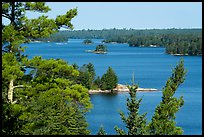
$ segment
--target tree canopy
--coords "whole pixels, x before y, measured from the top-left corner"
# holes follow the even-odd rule
[[[114,71],[111,67],[108,67],[108,69],[105,74],[102,75],[101,80],[101,89],[104,90],[112,90],[116,87],[118,82],[118,78]]]
[[[102,44],[98,45],[97,45],[94,51],[94,53],[105,53],[109,50],[107,50],[107,46]]]
[[[10,21],[10,25],[6,25],[2,24],[2,39],[3,51],[6,52],[12,52],[18,55],[23,51],[21,46],[19,45],[21,44],[29,41],[36,38],[42,38],[50,36],[50,34],[56,33],[60,27],[63,27],[73,29],[73,25],[71,23],[71,19],[75,17],[77,14],[77,8],[72,9],[68,11],[67,12],[66,14],[57,16],[56,19],[49,19],[48,16],[43,15],[39,17],[36,19],[28,19],[26,16],[26,11],[45,13],[52,9],[45,5],[45,2],[2,2],[2,18],[6,18]]]
[[[86,39],[82,42],[85,44],[92,44],[94,42],[90,39]]]
[[[56,134],[63,135],[68,134],[73,135],[88,134],[91,132],[87,129],[88,125],[85,118],[85,114],[92,106],[88,92],[88,89],[76,82],[80,72],[71,65],[60,59],[50,59],[46,60],[37,56],[31,59],[21,53],[25,50],[20,44],[25,43],[37,38],[43,38],[55,33],[61,26],[69,29],[73,29],[73,25],[71,23],[71,19],[77,15],[77,9],[72,9],[63,15],[56,16],[56,19],[48,19],[48,17],[43,15],[35,19],[28,19],[26,16],[26,11],[45,13],[51,10],[44,2],[2,2],[2,18],[7,18],[10,22],[8,25],[2,24],[2,105],[2,135],[52,135]]]

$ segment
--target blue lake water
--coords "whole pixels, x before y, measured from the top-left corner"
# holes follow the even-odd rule
[[[156,88],[161,90],[165,85],[166,80],[171,76],[172,70],[177,64],[181,57],[177,56],[167,55],[164,48],[146,48],[130,47],[126,44],[106,44],[108,48],[108,54],[94,54],[85,52],[85,50],[94,50],[96,45],[101,44],[102,39],[94,39],[94,44],[88,45],[82,45],[83,39],[72,39],[65,43],[37,43],[23,44],[28,47],[25,52],[30,59],[34,56],[41,56],[45,59],[54,58],[60,58],[66,60],[70,64],[76,63],[81,66],[90,62],[95,66],[96,74],[100,76],[105,73],[109,66],[113,68],[117,75],[121,84],[131,84],[131,80],[133,72],[135,76],[135,83],[138,83],[140,87],[149,88]],[[185,102],[183,107],[176,114],[176,118],[177,126],[182,127],[185,135],[202,135],[202,56],[184,56],[184,65],[188,72],[187,71],[186,79],[176,92],[175,96],[178,97],[183,96]],[[105,95],[103,94],[91,95],[91,100],[94,107],[86,116],[89,124],[89,129],[91,130],[91,134],[96,134],[101,124],[108,134],[116,134],[114,126],[118,126],[124,128],[125,126],[120,117],[119,110],[121,110],[126,113],[126,98],[129,96],[127,92],[115,95]],[[150,120],[155,108],[161,100],[162,92],[138,92],[137,96],[138,98],[143,97],[140,108],[140,114],[147,112],[147,119]]]

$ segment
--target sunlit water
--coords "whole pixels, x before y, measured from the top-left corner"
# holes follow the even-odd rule
[[[70,64],[76,63],[81,66],[90,62],[94,64],[95,68],[96,74],[100,76],[105,73],[109,65],[113,68],[117,75],[121,84],[131,84],[131,80],[133,72],[135,76],[135,83],[138,83],[140,87],[149,88],[156,88],[160,90],[164,87],[167,79],[171,76],[172,70],[177,64],[181,57],[177,56],[167,55],[164,48],[142,48],[130,47],[126,44],[106,44],[108,48],[108,54],[94,54],[85,52],[85,50],[94,50],[97,44],[101,44],[101,39],[92,40],[96,43],[89,45],[82,44],[83,40],[81,39],[73,39],[65,43],[37,43],[23,44],[27,46],[26,53],[30,59],[34,56],[41,56],[45,59],[54,58],[60,58],[65,60]],[[183,107],[176,114],[176,119],[177,125],[183,128],[185,135],[194,134],[202,134],[202,56],[184,56],[184,64],[186,69],[188,70],[185,82],[177,89],[175,96],[178,97],[183,96],[185,102]],[[119,110],[126,112],[126,98],[129,96],[128,93],[120,93],[122,94],[111,95],[99,94],[91,95],[91,100],[94,107],[86,116],[89,124],[89,129],[91,130],[91,134],[96,134],[101,124],[108,134],[116,134],[114,126],[118,126],[124,128],[125,126],[120,117]],[[143,97],[140,108],[140,114],[147,112],[147,119],[150,120],[154,112],[156,105],[158,105],[161,100],[162,92],[138,92],[137,96],[138,98]]]

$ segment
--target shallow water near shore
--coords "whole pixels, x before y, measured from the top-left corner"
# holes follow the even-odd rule
[[[124,84],[131,84],[132,73],[134,72],[135,78],[135,83],[139,83],[139,87],[148,88],[155,88],[161,90],[165,85],[166,80],[171,76],[172,70],[177,64],[181,57],[165,54],[165,48],[146,48],[130,47],[126,44],[106,44],[108,48],[108,54],[97,54],[84,52],[87,50],[94,50],[97,44],[101,44],[102,40],[98,39],[93,40],[95,44],[86,45],[82,43],[84,39],[72,39],[65,43],[58,44],[53,42],[47,43],[37,43],[23,44],[28,47],[25,52],[30,59],[34,56],[41,56],[46,59],[53,58],[61,58],[65,60],[70,64],[76,63],[81,66],[90,62],[94,64],[95,68],[96,74],[100,76],[105,73],[110,65],[116,73],[119,79],[119,83]],[[202,135],[202,56],[182,56],[184,59],[184,65],[187,70],[186,80],[181,85],[176,92],[175,96],[178,97],[183,96],[185,102],[183,107],[176,114],[176,119],[177,125],[183,128],[185,135]],[[125,126],[120,117],[119,110],[126,112],[126,98],[129,96],[128,93],[123,93],[119,94],[94,94],[90,95],[92,103],[94,106],[92,110],[86,115],[90,131],[91,129],[91,134],[96,134],[101,124],[109,135],[116,134],[114,128],[115,124],[119,127],[124,128]],[[137,96],[138,98],[143,97],[140,108],[140,114],[147,112],[147,119],[150,120],[156,106],[161,101],[162,92],[138,92]]]

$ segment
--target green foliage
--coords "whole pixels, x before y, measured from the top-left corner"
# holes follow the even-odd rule
[[[41,135],[47,135],[58,134],[62,135],[66,134],[74,135],[81,134],[85,135],[91,132],[87,130],[88,124],[85,118],[85,113],[90,110],[92,106],[88,92],[88,89],[80,85],[74,83],[73,78],[78,76],[79,72],[72,67],[74,66],[69,66],[66,62],[60,59],[56,60],[52,59],[44,60],[40,57],[35,57],[31,60],[25,59],[23,61],[23,65],[29,67],[33,69],[35,73],[31,70],[32,78],[28,83],[29,87],[23,89],[15,89],[15,96],[17,100],[16,104],[6,104],[5,92],[4,92],[3,109],[4,113],[3,128],[2,130],[6,135],[11,134]],[[10,63],[13,67],[14,63],[13,64],[11,56],[7,55],[11,53],[5,53],[2,59],[9,61],[9,62],[4,61],[4,67],[6,63]],[[5,87],[2,87],[5,91]],[[19,63],[16,61],[17,65]],[[14,54],[13,58],[15,58]]]
[[[87,66],[88,71],[90,74],[90,78],[92,83],[95,78],[95,74],[96,76],[94,65],[92,63],[88,63]]]
[[[162,40],[161,38],[161,41],[167,40],[171,41],[164,35],[172,35],[174,34],[179,35],[190,34],[195,35],[199,35],[202,33],[202,29],[146,29],[142,30],[130,29],[107,29],[97,30],[93,30],[87,29],[89,30],[82,29],[84,30],[66,30],[58,32],[58,33],[62,33],[62,34],[67,36],[67,38],[76,39],[104,39],[104,42],[111,40],[108,42],[115,42],[122,43],[122,42],[122,40],[124,40],[123,42],[127,42],[127,38],[131,36],[131,37],[134,36],[152,36],[151,38],[154,38],[154,36],[164,36]],[[151,40],[150,38],[149,40],[147,41]],[[117,40],[119,41],[116,41]]]
[[[85,44],[93,44],[93,43],[90,39],[86,39],[82,42]]]
[[[62,35],[62,33],[53,33],[55,34],[51,34],[49,37],[43,38],[38,38],[34,39],[34,40],[46,42],[67,42],[68,40],[68,39],[66,35]]]
[[[186,71],[184,68],[184,62],[182,58],[179,63],[173,70],[172,76],[168,79],[165,86],[162,91],[163,91],[162,101],[160,103],[156,108],[153,116],[151,121],[148,126],[150,134],[157,135],[175,135],[182,134],[183,132],[182,128],[176,126],[175,117],[176,119],[175,113],[184,105],[184,101],[182,96],[179,98],[178,99],[172,96],[176,93],[175,92],[181,83],[183,83],[185,79],[184,77],[186,73]]]
[[[22,111],[24,111],[25,110],[23,106],[16,104],[5,103],[5,98],[2,98],[2,103],[3,101],[2,106],[2,135],[15,135],[19,134],[19,130],[22,126],[21,120],[19,118],[20,114],[21,116]]]
[[[69,94],[69,98],[73,98],[79,105],[82,104],[85,106],[83,107],[87,109],[91,108],[91,104],[89,100],[88,90],[80,85],[75,84],[75,82],[78,76],[79,76],[79,72],[72,67],[74,66],[69,65],[64,61],[60,59],[55,60],[53,59],[45,60],[40,57],[35,57],[31,60],[25,60],[24,63],[26,65],[33,69],[35,73],[33,73],[33,78],[31,82],[32,86],[34,86],[30,90],[34,91],[29,93],[29,94],[34,93],[32,94],[37,94],[38,91],[43,92],[49,90],[53,88],[56,88],[60,90],[66,90]],[[33,71],[29,72],[32,73],[32,72]]]
[[[80,110],[78,106],[70,96],[71,93],[78,92],[71,89],[61,90],[58,88],[52,88],[52,89],[39,93],[36,97],[32,97],[27,104],[28,106],[26,111],[19,117],[24,123],[23,127],[21,129],[20,134],[31,135],[85,135],[90,133],[87,129],[88,124],[87,123],[84,116],[84,111]]]
[[[95,51],[98,52],[107,52],[107,46],[105,45],[97,45]]]
[[[49,7],[45,5],[45,2],[26,2],[25,5],[25,9],[27,10],[41,12],[41,13],[45,13],[51,10]]]
[[[96,74],[95,73],[94,65],[91,63],[87,63],[89,64],[84,64],[79,70],[79,75],[77,79],[77,83],[82,85],[89,89],[95,89],[110,90],[114,89],[117,86],[118,78],[117,76],[111,67],[109,67],[106,73],[102,75],[102,77],[97,76],[96,80],[95,78]],[[77,66],[74,67],[78,68]]]
[[[166,53],[170,54],[174,54],[189,55],[202,55],[202,35],[186,35],[188,34],[180,36],[179,35],[177,36],[169,36],[172,40],[172,42],[168,42],[166,45]]]
[[[64,78],[72,80],[75,80],[79,73],[77,70],[75,70],[73,66],[66,64],[68,63],[61,59],[54,59],[44,60],[40,57],[37,56],[32,59],[33,60],[24,61],[24,63],[28,66],[26,67],[35,68],[36,74],[35,72],[35,77],[38,77],[38,80],[42,79],[43,80],[47,79],[47,80],[51,78]]]
[[[67,12],[65,15],[58,15],[55,21],[57,26],[62,27],[73,29],[73,25],[71,23],[71,19],[75,17],[77,14],[77,8],[73,8],[75,9],[71,9],[68,11]]]
[[[147,47],[152,46],[161,47],[161,46],[166,48],[166,53],[169,54],[179,54],[186,55],[184,54],[193,55],[202,55],[202,29],[147,29],[143,30],[127,29],[111,29],[95,30],[91,30],[87,29],[89,30],[84,30],[64,31],[58,32],[60,35],[65,36],[68,38],[79,39],[94,39],[92,38],[105,39],[101,42],[108,43],[114,42],[121,43],[126,43],[133,47]]]
[[[29,37],[33,39],[37,38],[41,38],[48,37],[49,35],[54,33],[58,31],[58,27],[55,22],[54,19],[48,19],[48,16],[45,16],[43,15],[41,16],[36,19],[25,19],[25,23],[26,25],[24,27],[26,31],[24,31],[24,35],[27,37]]]
[[[7,82],[13,79],[16,79],[23,76],[24,74],[22,70],[21,69],[21,65],[16,59],[15,55],[12,53],[4,53],[2,56],[2,79],[5,83],[7,80]]]
[[[6,18],[10,21],[10,25],[1,25],[3,26],[2,31],[2,42],[4,49],[3,47],[4,52],[13,52],[17,54],[17,56],[21,56],[19,53],[23,51],[19,45],[23,43],[28,42],[33,39],[38,38],[46,37],[58,31],[58,28],[63,27],[69,28],[73,28],[73,26],[71,23],[71,19],[75,17],[77,14],[77,9],[72,9],[68,11],[65,15],[60,15],[55,19],[48,19],[48,17],[43,15],[39,17],[36,19],[29,19],[25,16],[27,11],[35,12],[44,13],[48,12],[50,9],[49,7],[45,5],[45,2],[2,2],[2,18]]]
[[[14,83],[17,84],[19,83],[18,79],[20,79],[23,77],[24,73],[21,69],[21,65],[17,60],[14,54],[12,53],[3,53],[2,56],[2,134],[5,135],[14,135],[18,133],[18,129],[21,128],[21,125],[18,118],[24,108],[21,106],[17,104],[13,104],[9,103],[8,96],[8,94],[9,84],[11,80],[14,80]],[[19,98],[18,94],[14,94],[14,99]],[[17,90],[14,91],[17,92]]]
[[[25,15],[26,11],[45,13],[51,9],[42,2],[2,2],[2,18],[6,18],[10,21],[9,25],[2,25],[2,49],[3,53],[2,58],[2,102],[3,106],[2,113],[2,131],[3,135],[19,135],[23,134],[30,135],[49,135],[58,134],[62,135],[66,134],[75,135],[85,135],[91,132],[87,130],[88,124],[85,118],[85,114],[92,106],[88,92],[88,89],[80,85],[76,84],[79,73],[72,65],[68,65],[68,63],[60,59],[53,59],[45,60],[40,57],[35,57],[30,60],[25,56],[20,54],[25,50],[19,45],[21,44],[37,38],[43,38],[58,31],[59,26],[60,27],[74,28],[70,20],[77,15],[77,9],[73,9],[69,11],[64,15],[60,15],[55,19],[48,19],[48,17],[43,15],[36,19],[28,19]],[[8,99],[10,94],[14,97],[15,101],[12,101],[13,99]],[[24,70],[29,68],[30,70],[27,75]]]
[[[75,68],[74,69],[78,70],[79,68],[79,66],[75,63],[71,65]]]
[[[123,112],[120,112],[120,113],[123,123],[124,121],[128,130],[127,134],[126,131],[115,126],[115,128],[116,132],[120,135],[180,135],[184,132],[183,131],[181,127],[177,127],[176,124],[175,120],[176,116],[175,115],[178,110],[184,105],[184,101],[182,96],[178,99],[174,97],[173,96],[179,85],[183,83],[185,79],[184,76],[186,75],[186,71],[184,68],[184,62],[182,58],[179,63],[173,70],[172,75],[167,81],[165,86],[162,91],[163,95],[162,96],[162,100],[159,105],[155,108],[155,112],[153,116],[152,115],[152,119],[147,125],[146,117],[145,119],[146,113],[139,115],[139,106],[142,99],[136,100],[136,90],[138,87],[137,85],[129,86],[128,87],[130,91],[129,94],[130,94],[130,98],[131,99],[127,98],[127,102],[128,116],[126,117]]]
[[[97,134],[98,135],[107,135],[107,134],[104,129],[102,125],[101,125]]]
[[[95,75],[95,72],[94,65],[91,63],[87,63],[89,64],[84,64],[79,70],[80,73],[78,79],[78,83],[82,84],[84,86],[89,89],[91,89],[93,85],[93,82],[95,78],[96,73]]]
[[[96,85],[99,89],[101,86],[101,80],[99,76],[94,80],[94,85]]]
[[[126,125],[126,129],[127,127],[128,131],[126,134],[125,130],[123,130],[119,128],[116,126],[115,127],[116,132],[120,135],[146,135],[147,133],[146,128],[146,124],[147,122],[145,117],[147,113],[145,113],[141,115],[139,115],[139,109],[140,103],[142,100],[142,98],[141,97],[138,101],[136,98],[136,89],[139,87],[136,85],[132,85],[134,86],[128,86],[128,87],[130,91],[129,93],[130,97],[131,98],[127,98],[127,102],[128,116],[126,117],[124,113],[121,111],[120,110],[120,115],[122,119],[122,120]]]
[[[118,78],[114,71],[111,67],[109,67],[106,73],[102,75],[101,80],[101,89],[104,90],[112,90],[117,86]]]

